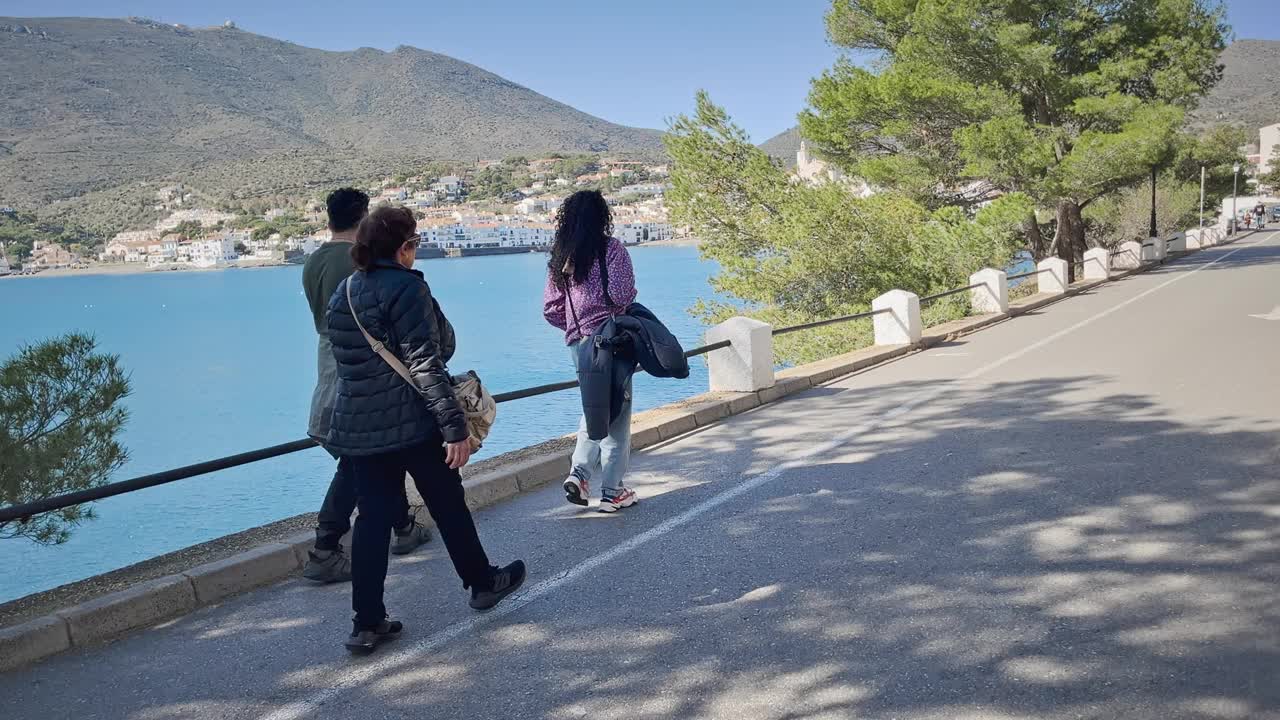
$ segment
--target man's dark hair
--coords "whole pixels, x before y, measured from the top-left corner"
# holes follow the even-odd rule
[[[337,232],[342,232],[355,228],[368,213],[369,199],[368,194],[353,188],[345,187],[334,191],[327,197],[326,203],[330,230]]]

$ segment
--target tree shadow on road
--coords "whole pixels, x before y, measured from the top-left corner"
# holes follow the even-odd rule
[[[1106,378],[1069,377],[1029,381],[934,385],[909,381],[856,391],[824,387],[640,457],[639,469],[698,479],[641,504],[656,522],[789,458],[805,460],[768,483],[506,617],[463,634],[433,653],[376,656],[386,671],[315,709],[317,717],[694,718],[1126,718],[1280,718],[1280,492],[1278,427],[1227,417],[1180,423],[1155,398],[1132,393],[1097,394]],[[289,594],[305,590],[286,587],[278,601],[186,635],[192,647],[241,633],[240,671],[270,677],[271,697],[247,699],[236,687],[190,683],[160,702],[141,694],[132,717],[150,720],[225,713],[248,715],[309,694],[360,665],[338,657],[320,669],[290,652],[299,642],[332,642],[333,617],[290,616]],[[423,603],[457,602],[456,586],[418,588]],[[814,457],[814,445],[851,428],[863,428],[834,451]],[[884,421],[885,406],[918,399],[911,412]],[[161,657],[149,672],[182,675],[173,657]],[[824,428],[819,437],[778,427],[782,416],[797,427]],[[335,610],[349,596],[334,590]],[[199,628],[200,614],[180,622]]]
[[[734,506],[627,560],[627,572],[649,580],[586,582],[585,606],[556,621],[510,622],[426,665],[401,668],[360,693],[366,701],[412,714],[435,708],[480,709],[512,717],[975,718],[981,717],[1280,718],[1280,494],[1275,427],[1244,428],[1230,417],[1190,428],[1169,418],[1154,399],[1130,393],[1085,399],[1098,378],[1079,377],[956,388],[894,427],[876,427],[844,444],[835,462],[818,457]],[[777,439],[760,431],[777,418],[759,413],[734,426],[783,455],[803,452],[813,439]],[[684,452],[677,443],[665,461],[694,471],[718,462],[703,444]],[[847,406],[850,393],[808,394],[802,414],[822,415]],[[878,389],[881,396],[907,398],[929,387],[910,383]]]

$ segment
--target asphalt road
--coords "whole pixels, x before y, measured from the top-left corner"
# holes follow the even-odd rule
[[[349,659],[339,644],[349,627],[349,590],[291,581],[228,601],[104,647],[70,653],[0,679],[1,718],[528,718],[921,719],[1122,718],[1126,720],[1280,718],[1280,499],[1277,363],[1280,355],[1280,298],[1280,238],[1270,232],[1187,258],[706,429],[637,456],[633,480],[644,502],[614,517],[580,512],[551,487],[478,513],[480,531],[495,562],[523,556],[532,570],[528,588],[491,614],[474,614],[439,545],[392,564],[387,605],[407,624],[404,637],[368,659]]]

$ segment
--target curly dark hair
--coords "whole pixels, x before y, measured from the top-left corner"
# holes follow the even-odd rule
[[[567,279],[563,270],[572,258],[573,277],[576,282],[584,282],[600,254],[606,251],[607,243],[613,232],[612,214],[607,202],[601,192],[584,190],[575,193],[566,199],[556,213],[556,231],[548,265],[550,276],[560,289],[567,288]]]
[[[330,230],[337,232],[346,231],[356,227],[359,223],[368,213],[369,199],[368,194],[353,188],[345,187],[336,190],[329,194],[326,201]]]

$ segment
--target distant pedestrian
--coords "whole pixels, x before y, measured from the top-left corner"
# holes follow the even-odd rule
[[[1255,217],[1254,222],[1255,228],[1260,230],[1264,228],[1266,223],[1266,209],[1264,203],[1258,202],[1253,211]]]
[[[466,503],[460,470],[469,461],[473,448],[466,416],[446,366],[455,351],[455,334],[420,271],[413,270],[418,240],[413,212],[401,207],[379,207],[359,223],[351,254],[357,270],[334,292],[327,309],[327,325],[337,364],[338,387],[326,446],[339,453],[355,480],[358,510],[353,539],[353,629],[344,644],[353,653],[365,653],[401,632],[402,623],[388,619],[383,599],[388,557],[387,536],[398,516],[405,476],[408,472],[436,524],[457,573],[471,593],[471,608],[488,610],[521,586],[527,573],[521,560],[499,569],[490,564]]]
[[[611,513],[638,503],[638,495],[624,484],[631,448],[632,378],[638,362],[650,373],[662,377],[688,377],[688,364],[678,342],[647,309],[635,302],[637,295],[634,270],[628,251],[612,233],[612,216],[607,202],[598,191],[579,191],[568,198],[559,210],[543,300],[544,319],[563,332],[579,377],[584,409],[568,476],[562,485],[569,503],[588,507],[592,481],[601,482],[600,512]]]
[[[308,434],[322,443],[328,436],[330,420],[337,391],[337,366],[329,339],[325,313],[336,288],[355,270],[351,255],[357,225],[368,212],[369,197],[364,193],[353,188],[342,188],[329,194],[326,205],[332,238],[309,255],[303,269],[303,289],[312,313],[318,338],[318,375],[311,406]],[[356,507],[356,490],[347,460],[340,459],[317,517],[316,540],[303,569],[303,577],[321,583],[344,582],[351,580],[351,563],[340,543],[341,538],[351,529],[351,517]],[[431,539],[430,530],[415,522],[402,486],[396,507],[392,549],[395,554],[407,554]]]

